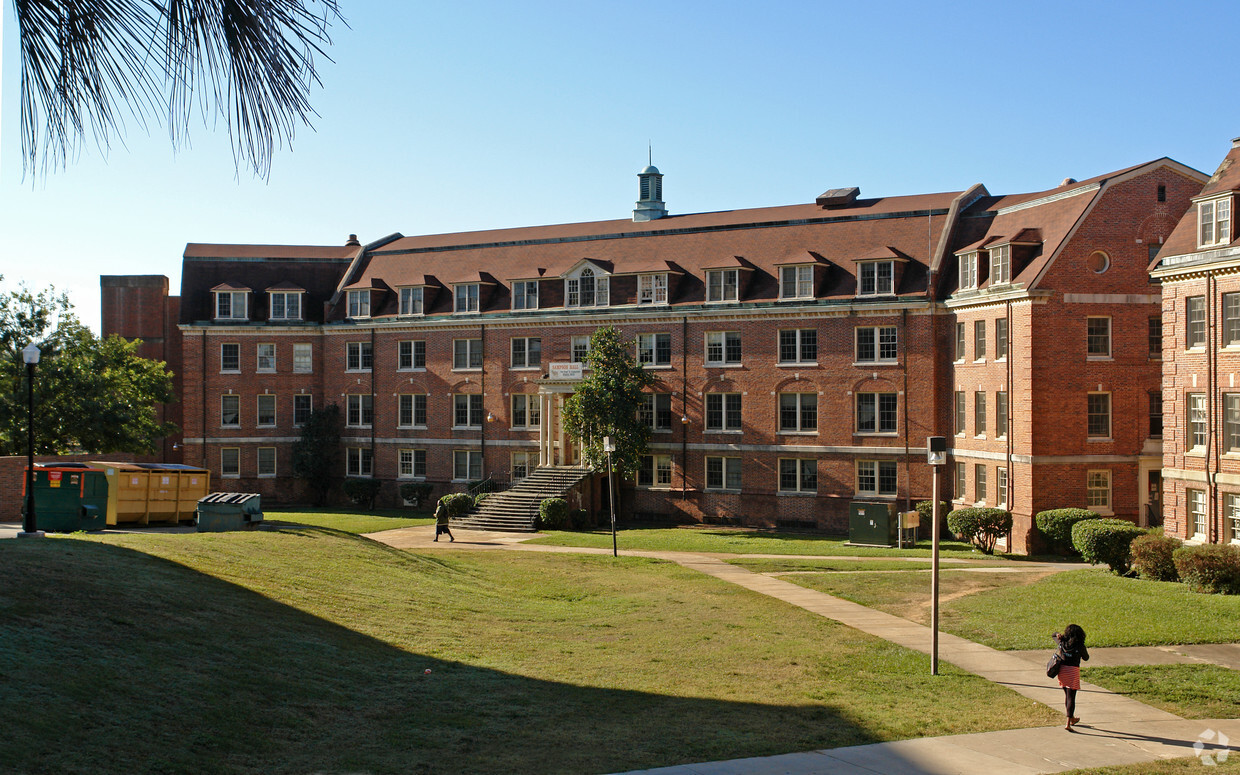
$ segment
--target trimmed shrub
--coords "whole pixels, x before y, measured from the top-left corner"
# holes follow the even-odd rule
[[[1132,569],[1144,580],[1175,582],[1179,578],[1172,554],[1182,545],[1178,538],[1163,535],[1161,531],[1153,531],[1137,537],[1131,543],[1130,548]]]
[[[489,492],[480,492],[475,496],[474,501],[475,505],[481,505],[485,499],[492,494]]]
[[[463,516],[468,513],[474,504],[474,498],[466,493],[453,493],[442,496],[437,503],[443,505],[447,511],[449,517],[454,518]]]
[[[539,505],[539,517],[540,529],[550,529],[555,530],[564,529],[569,521],[570,513],[567,501],[562,498],[546,498]]]
[[[1229,594],[1240,594],[1240,546],[1229,544],[1207,544],[1201,545],[1180,547],[1173,552],[1173,561],[1180,578],[1195,592]]]
[[[986,554],[993,554],[995,544],[999,538],[1011,531],[1013,524],[1012,516],[1008,511],[996,508],[980,507],[970,507],[954,510],[947,515],[947,527],[955,533],[960,535]]]
[[[426,482],[407,482],[401,484],[398,489],[402,499],[415,507],[419,506],[430,497],[433,489],[433,485]]]
[[[1059,508],[1040,512],[1035,515],[1035,521],[1039,530],[1049,541],[1052,547],[1070,551],[1074,548],[1072,530],[1075,524],[1086,519],[1097,519],[1101,518],[1099,514],[1085,509],[1077,508]]]
[[[343,488],[346,495],[356,506],[369,510],[374,509],[374,501],[381,488],[382,484],[379,480],[367,478],[353,478],[344,480]]]
[[[919,515],[919,519],[918,536],[928,539],[932,539],[934,534],[931,534],[933,518],[933,501],[929,500],[925,500],[915,504],[915,509]],[[940,515],[947,515],[951,510],[948,502],[940,501]]]
[[[1094,564],[1105,564],[1114,572],[1120,575],[1125,575],[1130,571],[1131,555],[1131,544],[1133,540],[1147,531],[1126,520],[1118,519],[1086,519],[1076,523],[1072,529],[1072,544],[1085,561]]]

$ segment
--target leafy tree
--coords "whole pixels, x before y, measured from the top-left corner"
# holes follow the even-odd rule
[[[634,342],[623,340],[615,327],[604,327],[596,330],[591,337],[590,348],[586,360],[591,370],[565,402],[563,421],[567,430],[580,440],[583,460],[595,468],[606,468],[607,456],[603,449],[603,438],[610,435],[617,449],[612,454],[612,463],[615,475],[621,478],[634,478],[640,468],[642,456],[646,454],[650,433],[650,427],[641,420],[638,413],[643,403],[644,389],[654,384],[654,376],[638,364],[633,357]]]
[[[310,123],[309,89],[319,82],[314,60],[330,42],[326,29],[340,17],[336,0],[252,0],[246,3],[221,0],[13,0],[21,57],[21,133],[25,169],[63,165],[89,132],[103,149],[124,130],[123,107],[144,127],[149,118],[167,125],[174,148],[188,140],[190,118],[198,111],[204,121],[224,115],[238,167],[244,162],[258,175],[267,176],[276,144],[291,143],[297,125]]]
[[[332,404],[311,412],[303,425],[300,439],[295,443],[292,455],[293,475],[308,482],[315,495],[315,505],[325,505],[335,475],[339,470],[338,466],[341,422],[341,413],[337,404]]]
[[[36,454],[56,454],[74,451],[143,453],[155,451],[158,440],[176,431],[175,425],[158,421],[153,405],[173,401],[172,376],[165,364],[140,357],[136,351],[141,341],[127,341],[115,335],[102,340],[78,320],[67,297],[50,289],[34,293],[23,285],[16,291],[0,294],[0,434],[0,455],[17,455],[26,453],[27,423],[26,367],[20,350],[33,342],[42,350],[34,382]]]

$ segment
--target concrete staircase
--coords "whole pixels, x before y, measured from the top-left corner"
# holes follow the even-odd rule
[[[584,479],[593,473],[592,469],[584,467],[567,467],[546,466],[537,468],[527,477],[509,489],[491,494],[487,497],[467,515],[451,520],[452,527],[507,532],[535,532],[539,505],[546,498],[563,497]]]

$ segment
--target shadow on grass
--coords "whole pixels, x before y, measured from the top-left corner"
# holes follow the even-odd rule
[[[0,588],[0,718],[4,719],[0,758],[6,773],[367,773],[609,772],[718,758],[719,751],[748,756],[875,742],[875,737],[829,705],[774,706],[616,690],[540,680],[412,653],[174,562],[113,545],[78,540],[2,541],[0,557],[6,580]],[[422,561],[402,552],[405,563]]]

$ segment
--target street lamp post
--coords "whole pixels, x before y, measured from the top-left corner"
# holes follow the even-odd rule
[[[618,556],[618,552],[616,536],[616,524],[614,496],[615,490],[613,485],[612,452],[616,450],[615,443],[609,435],[604,438],[604,449],[606,453],[608,462],[608,479],[609,501],[611,524],[611,529],[613,541],[613,557]]]
[[[946,461],[946,437],[927,437],[927,461],[933,472],[932,497],[932,541],[931,626],[932,632],[931,655],[931,675],[938,675],[939,639],[939,553],[940,513],[939,474]]]
[[[45,534],[37,529],[34,489],[35,481],[34,456],[34,418],[33,383],[36,365],[39,361],[41,353],[39,349],[34,343],[30,343],[21,351],[27,370],[28,406],[28,462],[26,478],[26,508],[23,523],[23,531],[18,534],[19,537],[40,537]]]

